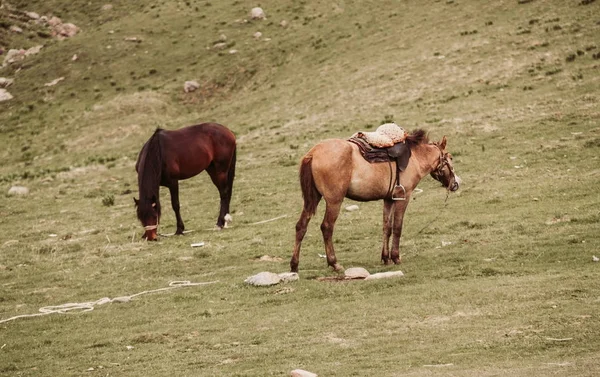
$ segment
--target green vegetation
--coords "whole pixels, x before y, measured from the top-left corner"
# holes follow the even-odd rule
[[[0,374],[14,376],[284,376],[297,367],[326,376],[599,376],[600,318],[598,311],[600,284],[599,242],[600,70],[600,1],[519,0],[482,2],[477,0],[380,1],[376,2],[269,0],[112,1],[112,9],[102,11],[102,1],[12,0],[0,9],[0,49],[44,46],[39,53],[0,69],[0,76],[15,79],[7,89],[15,98],[0,104],[0,272],[0,319],[37,312],[40,307],[123,296],[167,286],[170,281],[215,281],[219,283],[139,296],[126,303],[105,304],[88,313],[20,319],[0,324]],[[434,140],[446,135],[463,187],[445,202],[445,191],[427,177],[407,211],[402,241],[403,265],[380,265],[381,203],[359,203],[360,211],[342,213],[334,231],[338,259],[346,268],[360,266],[372,272],[402,270],[406,277],[394,280],[338,282],[317,280],[335,274],[326,267],[319,227],[323,208],[312,221],[303,245],[299,282],[265,288],[247,287],[243,279],[262,271],[288,272],[296,221],[302,205],[297,176],[298,161],[311,146],[324,138],[345,137],[392,120],[408,129],[425,128]],[[238,167],[232,202],[233,228],[215,232],[219,195],[206,174],[180,183],[181,212],[189,234],[143,243],[132,199],[138,192],[134,166],[139,150],[157,126],[172,129],[205,121],[215,121],[230,127],[238,137]],[[22,11],[55,15],[82,28],[77,36],[60,41],[50,35],[47,28],[29,23]],[[175,232],[175,221],[167,190],[162,190],[162,233]],[[248,20],[250,8],[261,5],[268,20]],[[29,196],[5,196],[12,185],[28,186]],[[201,88],[188,94],[182,90],[186,80],[196,80]],[[259,262],[262,255],[283,258],[283,262]],[[13,23],[24,29],[22,34],[8,32]],[[65,77],[53,87],[43,84]],[[278,221],[253,224],[282,216]]]

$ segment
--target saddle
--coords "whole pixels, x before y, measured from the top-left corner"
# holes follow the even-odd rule
[[[384,124],[374,132],[358,132],[347,140],[357,145],[364,159],[370,163],[383,162],[387,162],[391,165],[392,161],[396,163],[396,177],[394,188],[390,178],[390,188],[387,195],[391,195],[393,200],[405,200],[406,193],[404,188],[400,183],[400,175],[407,167],[411,154],[410,147],[404,141],[406,136],[404,130],[394,124]],[[386,133],[389,134],[389,130],[393,130],[396,135],[399,135],[392,125],[401,130],[403,137],[396,137],[392,136],[391,140],[385,139]],[[400,188],[404,193],[402,197],[394,197],[395,188]],[[369,142],[369,139],[375,140],[375,145]],[[378,132],[383,127],[385,132]]]

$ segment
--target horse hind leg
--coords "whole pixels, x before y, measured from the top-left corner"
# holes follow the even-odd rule
[[[226,223],[232,219],[229,213],[229,209],[232,192],[232,186],[229,182],[227,171],[218,171],[218,172],[213,169],[209,168],[207,170],[213,182],[217,188],[219,192],[220,198],[220,207],[219,214],[217,220],[216,226],[221,229],[226,226]]]
[[[292,257],[290,262],[290,266],[291,272],[298,272],[299,259],[300,255],[301,244],[306,233],[308,225],[313,215],[314,214],[304,208],[299,219],[296,225],[296,230],[295,243]]]
[[[341,201],[339,202],[326,202],[326,212],[321,227],[325,248],[328,265],[336,271],[342,271],[344,270],[343,266],[339,265],[336,258],[333,243],[333,234],[335,223],[339,215],[341,205]]]

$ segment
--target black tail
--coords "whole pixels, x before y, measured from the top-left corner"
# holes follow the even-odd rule
[[[227,184],[229,188],[229,196],[231,197],[232,192],[233,188],[233,183],[235,176],[236,161],[237,157],[236,158],[237,152],[237,144],[234,148],[233,154],[230,163],[229,169],[228,171]]]
[[[311,215],[314,215],[317,207],[322,196],[317,189],[314,180],[312,173],[312,155],[308,155],[303,158],[300,167],[300,173],[299,171],[301,189],[304,202],[304,211]]]

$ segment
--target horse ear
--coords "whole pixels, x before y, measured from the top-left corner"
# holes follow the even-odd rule
[[[443,137],[439,145],[439,147],[443,150],[445,150],[446,145],[447,141],[446,136],[443,136]]]
[[[136,207],[139,205],[139,200],[134,197],[133,199]]]

